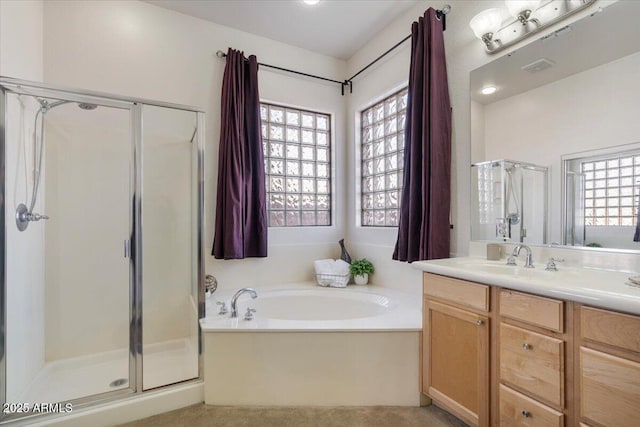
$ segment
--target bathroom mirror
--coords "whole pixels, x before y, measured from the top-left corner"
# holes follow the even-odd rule
[[[528,45],[472,71],[470,76],[472,185],[471,190],[472,240],[493,240],[519,242],[530,244],[561,244],[573,247],[593,247],[613,250],[640,251],[640,242],[634,242],[640,194],[640,59],[640,28],[635,21],[640,12],[640,1],[620,1],[612,4],[601,2],[601,9]],[[539,214],[526,211],[526,202],[521,213],[508,203],[510,199],[540,197],[532,186],[518,185],[519,194],[509,188],[509,177],[496,173],[487,182],[487,169],[476,165],[506,161],[516,164],[531,164],[548,169],[548,187],[546,193],[548,218],[545,233],[514,233],[509,239],[504,236],[510,220]],[[487,213],[484,192],[490,191],[491,201],[501,208]],[[488,86],[496,88],[492,94],[482,94]]]

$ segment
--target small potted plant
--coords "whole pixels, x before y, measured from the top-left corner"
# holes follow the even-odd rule
[[[366,285],[368,282],[368,275],[374,273],[374,267],[372,263],[365,258],[358,260],[352,262],[349,267],[351,274],[353,274],[356,285]]]

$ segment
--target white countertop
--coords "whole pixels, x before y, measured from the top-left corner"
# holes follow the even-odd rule
[[[566,267],[559,263],[557,272],[545,271],[544,263],[532,269],[522,268],[522,260],[518,260],[518,267],[507,266],[505,260],[497,261],[488,261],[484,258],[472,257],[463,257],[436,260],[412,262],[412,266],[427,272],[531,293],[559,299],[574,301],[588,305],[640,315],[640,287],[632,285],[628,279],[634,273],[588,268]]]

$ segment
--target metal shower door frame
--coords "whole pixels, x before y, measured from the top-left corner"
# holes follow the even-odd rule
[[[6,404],[6,328],[7,324],[6,311],[6,294],[7,290],[6,273],[7,251],[5,211],[6,197],[5,165],[6,157],[7,93],[64,100],[79,103],[87,103],[102,106],[129,110],[130,140],[129,175],[129,247],[129,388],[112,391],[71,400],[75,410],[98,403],[104,403],[143,393],[143,328],[143,281],[142,274],[143,248],[142,244],[143,228],[142,212],[143,186],[142,180],[143,164],[142,152],[143,138],[142,122],[143,118],[142,109],[144,105],[149,105],[193,112],[197,114],[198,129],[196,134],[197,152],[197,231],[197,290],[198,319],[205,316],[204,281],[204,255],[202,235],[203,227],[204,192],[203,148],[204,144],[204,112],[194,107],[128,97],[124,97],[98,92],[78,90],[60,86],[3,77],[0,76],[0,308],[2,312],[0,316],[0,404]],[[198,325],[198,378],[183,380],[178,384],[203,380],[202,336]],[[18,419],[24,419],[35,415],[7,414],[0,413],[0,424]]]

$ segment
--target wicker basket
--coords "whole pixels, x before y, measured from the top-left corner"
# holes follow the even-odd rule
[[[344,288],[346,287],[348,283],[350,278],[350,274],[341,275],[327,274],[316,274],[316,281],[319,286],[326,286]]]

